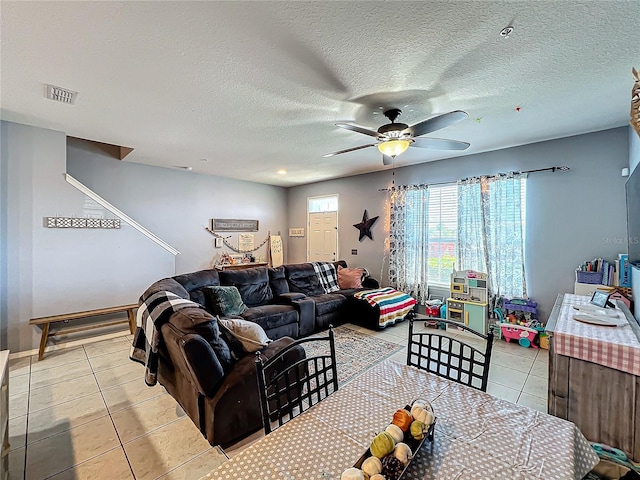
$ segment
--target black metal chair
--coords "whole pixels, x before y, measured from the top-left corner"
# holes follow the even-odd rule
[[[432,320],[459,328],[471,333],[483,340],[486,344],[484,351],[449,336],[444,335],[439,329],[414,334],[413,326],[416,317],[412,315],[409,319],[409,333],[407,359],[407,365],[414,366],[440,376],[471,387],[486,392],[488,379],[492,347],[494,337],[492,327],[487,335],[479,333],[458,322],[429,317],[426,320]]]
[[[337,390],[338,386],[334,338],[333,330],[330,325],[327,337],[308,337],[295,341],[267,361],[263,363],[258,351],[256,360],[257,374],[264,430],[266,434],[307,410]],[[283,362],[283,358],[292,350],[306,344],[312,348],[305,349],[307,357],[293,363]],[[277,426],[272,427],[272,423],[277,421]]]

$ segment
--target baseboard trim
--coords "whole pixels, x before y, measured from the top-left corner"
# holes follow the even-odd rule
[[[86,338],[64,342],[54,345],[47,346],[44,353],[57,351],[63,349],[70,348],[93,343],[118,337],[130,335],[129,330],[127,330],[110,333],[94,337]],[[38,348],[35,349],[12,353],[9,356],[10,359],[17,359],[31,356],[38,355]],[[45,358],[42,360],[46,360],[46,356]]]

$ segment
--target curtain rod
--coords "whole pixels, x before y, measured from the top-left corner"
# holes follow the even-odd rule
[[[509,172],[511,173],[526,174],[546,172],[549,171],[553,173],[557,171],[569,171],[571,167],[565,166],[553,166],[555,167],[550,167],[519,172]],[[458,181],[448,181],[446,182],[440,182],[428,184],[417,184],[403,185],[403,187],[420,187],[450,184]],[[392,191],[397,187],[392,187],[390,188],[384,188],[377,190],[381,192]],[[495,174],[491,175],[481,176],[487,178],[494,178],[504,174]],[[480,177],[471,177],[462,180],[466,180],[470,178],[482,178]]]

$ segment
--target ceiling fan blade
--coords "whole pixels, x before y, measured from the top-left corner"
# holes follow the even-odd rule
[[[412,146],[423,148],[433,149],[440,150],[466,150],[470,145],[469,143],[455,140],[435,138],[415,138]]]
[[[375,144],[369,144],[367,145],[363,145],[343,150],[326,154],[322,155],[323,158],[329,157],[337,155],[354,151],[366,148],[377,145]]]
[[[387,166],[393,164],[393,158],[387,155],[384,155],[383,153],[383,165]]]
[[[408,128],[414,138],[429,133],[439,130],[462,120],[468,118],[468,114],[463,111],[457,110],[437,116],[418,123]]]
[[[371,136],[377,138],[381,136],[378,132],[355,125],[346,123],[336,123],[335,125],[342,128],[360,133]]]

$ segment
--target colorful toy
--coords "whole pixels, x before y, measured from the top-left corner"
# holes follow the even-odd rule
[[[517,325],[508,323],[504,323],[500,325],[502,331],[502,335],[507,342],[514,340],[524,347],[528,347],[539,348],[534,342],[538,333],[536,329],[521,325]]]
[[[549,338],[548,334],[544,333],[540,333],[539,336],[539,340],[540,348],[544,349],[549,350]]]

